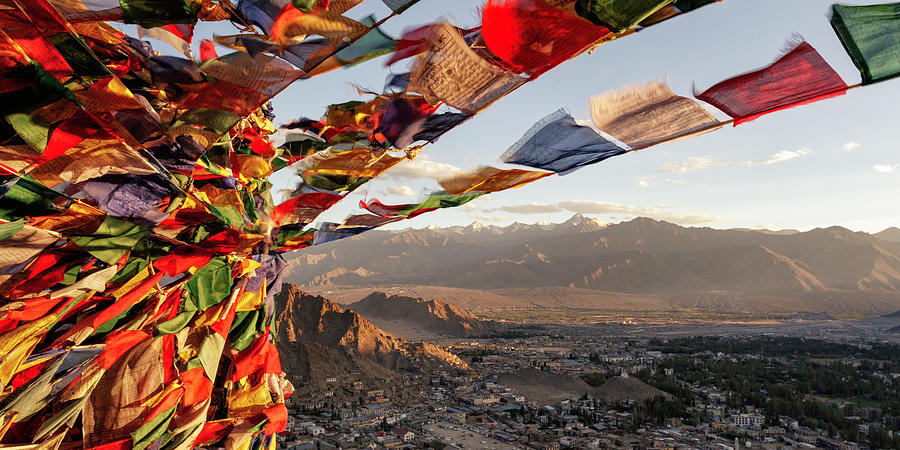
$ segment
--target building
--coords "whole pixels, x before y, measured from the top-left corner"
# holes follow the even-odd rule
[[[761,427],[765,420],[764,416],[754,413],[752,414],[741,414],[732,416],[733,423],[737,426],[742,428],[757,427]]]
[[[394,428],[391,433],[395,436],[400,439],[404,442],[408,442],[414,439],[415,434],[408,430],[404,428]]]
[[[500,402],[500,396],[495,394],[488,394],[484,395],[480,395],[473,398],[473,405],[478,406],[483,406],[495,404]]]

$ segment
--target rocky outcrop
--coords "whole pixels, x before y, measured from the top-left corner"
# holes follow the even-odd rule
[[[345,310],[336,304],[323,297],[309,294],[290,284],[286,284],[276,298],[278,309],[276,320],[280,345],[288,349],[295,343],[313,343],[327,348],[343,350],[353,357],[366,358],[392,370],[430,371],[442,367],[468,368],[465,361],[435,345],[424,343],[412,343],[385,332],[355,312]]]

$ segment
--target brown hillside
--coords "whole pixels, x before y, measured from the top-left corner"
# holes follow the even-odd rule
[[[288,346],[295,342],[311,342],[330,348],[342,349],[373,360],[390,369],[417,369],[425,371],[445,365],[461,368],[467,368],[466,364],[456,356],[436,346],[429,344],[411,343],[386,333],[356,313],[344,309],[323,297],[309,294],[292,285],[285,285],[275,302],[280,306],[276,318],[280,344]]]
[[[374,292],[358,302],[348,305],[348,308],[368,319],[384,323],[383,328],[398,324],[398,329],[406,329],[413,328],[434,334],[456,337],[486,336],[494,333],[499,327],[491,322],[480,320],[471,313],[455,306],[432,299],[417,298],[405,296],[393,295],[389,296],[381,292]]]

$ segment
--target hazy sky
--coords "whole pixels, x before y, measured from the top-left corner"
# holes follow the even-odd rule
[[[613,158],[566,176],[549,177],[529,185],[484,197],[460,208],[432,212],[398,224],[394,227],[467,224],[473,221],[502,225],[514,222],[562,221],[577,212],[611,222],[642,215],[686,225],[807,229],[835,225],[872,232],[900,224],[900,131],[896,122],[900,108],[900,79],[849,91],[845,96],[771,114],[741,126]],[[588,119],[588,97],[626,85],[666,77],[676,93],[687,96],[724,79],[772,63],[795,32],[811,43],[851,86],[861,79],[829,26],[830,0],[725,0],[616,41],[567,62],[511,94],[425,150],[416,161],[406,162],[352,194],[323,219],[340,221],[361,198],[379,198],[386,202],[411,203],[439,187],[430,176],[498,162],[498,157],[539,119],[564,106],[578,119]],[[296,83],[274,99],[277,125],[301,116],[320,117],[328,104],[360,99],[354,85],[379,90],[390,73],[406,72],[409,61],[385,69],[382,59]],[[383,27],[396,37],[404,29],[446,18],[460,26],[476,26],[480,21],[476,13],[483,0],[424,0]],[[388,11],[379,0],[368,0],[347,14],[358,19],[372,13],[384,18]],[[232,32],[221,24],[198,28],[198,37]],[[726,115],[700,102],[721,119]]]

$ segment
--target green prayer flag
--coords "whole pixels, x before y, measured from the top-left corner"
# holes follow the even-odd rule
[[[86,402],[91,397],[87,396],[81,398],[64,403],[62,408],[40,426],[35,433],[35,440],[40,440],[45,436],[53,434],[61,427],[69,422],[72,422],[79,417]]]
[[[197,271],[185,285],[186,297],[187,302],[199,310],[203,310],[219,303],[230,295],[232,285],[231,268],[228,264],[225,257],[221,256],[214,258],[208,263]]]
[[[315,188],[338,192],[351,192],[371,179],[368,177],[356,177],[348,175],[332,174],[324,174],[308,171],[302,175],[304,183]]]
[[[0,224],[0,241],[8,239],[16,235],[20,231],[24,228],[25,223],[25,219],[18,220],[6,223]]]
[[[65,199],[63,195],[27,177],[9,176],[7,183],[11,184],[8,190],[0,196],[0,218],[10,221],[18,220],[27,217],[36,217],[54,214],[59,212],[55,205]],[[0,183],[5,184],[6,177],[0,177]]]
[[[148,233],[148,229],[124,220],[117,219],[108,215],[93,234],[73,236],[72,242],[99,259],[109,264],[114,264],[127,253]]]
[[[680,13],[685,13],[709,4],[717,2],[722,0],[675,0],[674,5]]]
[[[189,24],[196,23],[199,10],[200,2],[192,2],[188,0],[120,0],[120,5],[124,13],[126,23],[134,23],[146,28],[151,28],[173,24]]]
[[[864,6],[853,6],[834,4],[831,24],[848,54],[861,73],[863,84],[869,84],[889,79],[900,75],[900,3]]]
[[[215,381],[219,363],[225,346],[225,338],[217,333],[211,333],[204,338],[198,351],[197,357],[201,363],[208,378]]]
[[[231,347],[238,351],[244,350],[250,346],[260,330],[258,328],[265,323],[264,311],[258,310],[237,313],[235,320],[229,333],[229,340]]]
[[[393,52],[397,42],[378,28],[374,28],[359,39],[336,53],[335,57],[346,67],[350,67],[386,54]]]
[[[154,331],[155,336],[174,334],[180,331],[187,326],[196,314],[196,311],[185,311],[180,313],[173,318],[161,323],[157,325]]]
[[[134,443],[133,449],[137,450],[141,450],[145,449],[156,442],[166,431],[170,422],[174,416],[177,405],[153,418],[139,427],[132,435]]]
[[[40,375],[6,398],[4,398],[3,405],[0,409],[0,415],[12,413],[18,413],[18,415],[14,420],[17,422],[25,422],[38,413],[50,402],[50,398],[54,385],[52,381],[55,374],[62,364],[65,359],[60,355],[40,373]]]
[[[180,115],[172,124],[170,128],[187,125],[196,126],[201,126],[209,130],[220,134],[224,134],[230,130],[241,120],[241,116],[232,112],[218,110],[207,108],[194,108],[187,111]]]
[[[633,27],[646,18],[663,7],[674,2],[674,0],[578,0],[575,5],[576,11],[579,15],[595,24],[604,26],[617,33],[621,33]]]
[[[308,12],[312,10],[318,2],[318,0],[291,0],[291,4],[297,9],[303,12]]]

